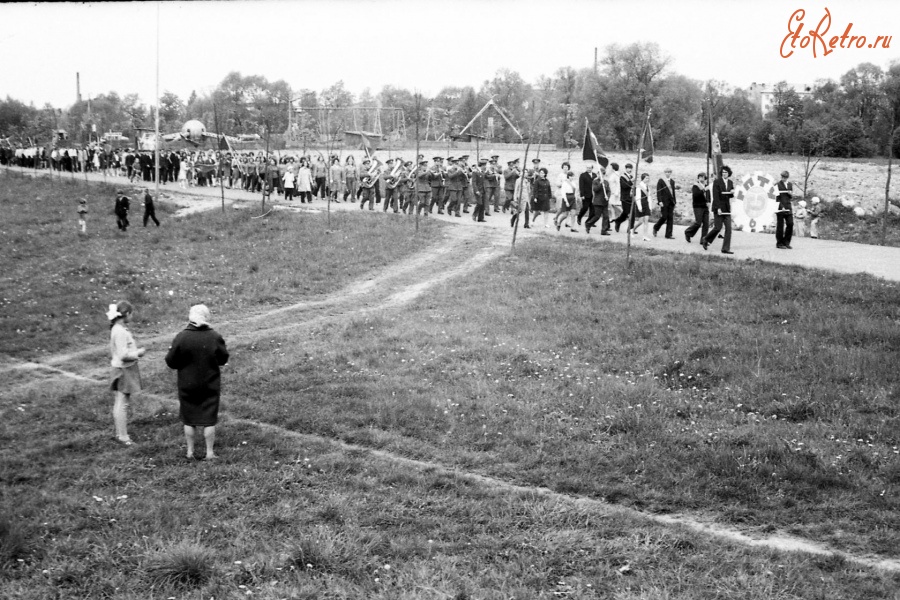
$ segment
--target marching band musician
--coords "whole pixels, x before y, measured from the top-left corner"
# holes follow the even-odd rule
[[[430,214],[432,188],[431,183],[432,172],[428,167],[428,161],[420,156],[415,176],[415,191],[417,200],[416,213]]]
[[[518,166],[518,157],[507,163],[507,168],[503,170],[505,200],[502,211],[504,213],[509,210],[514,200],[517,180],[522,176]]]
[[[469,205],[474,203],[474,201],[470,202],[472,191],[471,184],[471,168],[468,164],[469,155],[463,155],[458,158],[458,162],[464,176],[463,183],[463,187],[461,195],[461,202],[463,205],[463,213],[469,214]]]
[[[490,207],[493,206],[493,212],[499,212],[499,187],[502,176],[501,171],[498,165],[499,155],[492,155],[489,162],[489,165],[485,171],[484,194],[485,192],[485,209],[484,216],[490,216]]]
[[[431,192],[431,198],[428,212],[430,213],[436,204],[438,207],[438,214],[443,214],[444,202],[444,184],[446,172],[443,166],[443,158],[439,156],[435,156],[432,161],[434,163],[430,169],[431,175],[430,180]]]
[[[489,206],[485,190],[487,175],[486,171],[488,162],[487,159],[481,158],[476,166],[472,168],[471,181],[471,188],[473,193],[475,208],[474,206],[472,218],[475,222],[485,222],[484,216],[488,210]]]
[[[399,183],[399,168],[402,168],[402,161],[398,158],[396,168],[393,159],[389,158],[386,162],[386,169],[382,176],[384,182],[385,188],[383,212],[387,212],[389,206],[392,208],[394,213],[398,213],[398,192],[397,187]]]
[[[361,176],[362,176],[359,188],[360,201],[360,209],[363,209],[367,201],[369,204],[369,210],[374,210],[375,192],[375,187],[378,183],[379,175],[377,171],[377,165],[373,168],[371,159],[365,159],[362,164]]]
[[[447,195],[446,210],[448,215],[453,214],[457,217],[461,217],[460,210],[460,206],[462,202],[463,187],[466,175],[462,168],[458,163],[458,159],[449,156],[447,160],[449,164],[446,177],[447,183]]]
[[[413,161],[406,161],[400,170],[398,176],[397,192],[399,196],[398,201],[400,206],[400,210],[405,214],[412,214],[415,195],[415,181],[413,178]]]

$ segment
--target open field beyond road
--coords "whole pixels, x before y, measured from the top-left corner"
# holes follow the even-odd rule
[[[1,201],[18,228],[41,233],[17,240],[13,270],[2,273],[0,478],[4,488],[0,526],[0,595],[11,598],[152,597],[375,598],[896,598],[900,575],[842,558],[749,548],[651,522],[580,498],[729,526],[760,537],[777,532],[803,536],[854,555],[897,561],[900,472],[895,354],[900,338],[897,286],[876,279],[637,248],[631,268],[622,267],[621,248],[532,235],[509,257],[506,231],[445,226],[430,219],[416,237],[412,220],[371,213],[335,213],[327,234],[323,214],[281,212],[264,224],[242,211],[163,218],[163,228],[116,233],[107,214],[89,223],[100,241],[76,237],[74,203],[63,185],[42,192],[42,205],[6,178]],[[233,355],[225,378],[219,464],[186,462],[174,402],[174,377],[160,361],[169,341],[183,324],[190,302],[207,301]],[[142,272],[117,273],[134,263],[167,271],[158,293],[142,291],[132,332],[149,350],[142,366],[146,389],[132,401],[134,449],[113,444],[107,371],[105,304],[141,288]],[[77,273],[78,265],[106,265],[105,291]],[[504,486],[452,473],[482,473]],[[389,459],[394,454],[416,459],[422,467]],[[55,308],[64,299],[78,311]]]

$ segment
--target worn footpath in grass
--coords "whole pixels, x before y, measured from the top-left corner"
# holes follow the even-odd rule
[[[63,393],[47,388],[21,398],[27,409],[6,414],[0,449],[0,474],[4,488],[0,535],[0,597],[21,600],[56,598],[381,598],[388,599],[455,598],[514,599],[555,598],[716,598],[766,600],[773,598],[890,599],[900,584],[900,575],[867,571],[838,559],[758,550],[707,539],[574,500],[503,488],[438,469],[396,463],[356,450],[347,451],[330,442],[268,432],[256,426],[223,420],[216,463],[184,459],[180,423],[169,407],[140,413],[131,426],[139,445],[126,450],[110,441],[108,404],[93,386],[74,384]]]
[[[895,557],[900,544],[900,440],[896,348],[900,347],[898,287],[867,277],[848,277],[763,264],[640,252],[627,272],[620,253],[575,241],[535,240],[517,250],[516,259],[504,259],[468,278],[432,291],[406,312],[360,318],[319,330],[313,342],[276,336],[242,349],[228,394],[234,413],[312,432],[453,464],[519,482],[660,512],[689,511],[755,531],[787,531],[856,551]]]
[[[0,226],[0,254],[5,258],[0,277],[0,350],[18,357],[38,357],[46,353],[104,342],[108,334],[104,315],[108,304],[124,298],[135,305],[138,313],[133,328],[144,336],[171,330],[184,322],[190,305],[205,301],[219,322],[341,289],[344,284],[426,246],[441,224],[423,221],[420,235],[414,235],[411,219],[372,219],[365,215],[333,213],[330,232],[324,235],[325,219],[319,215],[277,211],[264,219],[252,219],[249,211],[213,211],[173,219],[170,205],[158,202],[157,213],[162,226],[143,228],[141,199],[132,199],[128,232],[118,231],[112,211],[116,187],[65,180],[53,182],[7,173],[0,180],[0,203],[5,215]],[[76,207],[81,196],[88,197],[88,235],[78,235]]]

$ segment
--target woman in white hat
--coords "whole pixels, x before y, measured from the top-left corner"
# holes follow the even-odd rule
[[[110,305],[106,315],[110,322],[111,378],[110,389],[115,392],[113,415],[117,440],[129,447],[133,443],[127,431],[127,412],[130,395],[141,390],[141,380],[137,360],[144,355],[146,349],[137,347],[133,337],[124,325],[132,320],[134,312],[133,306],[128,301],[123,301]]]

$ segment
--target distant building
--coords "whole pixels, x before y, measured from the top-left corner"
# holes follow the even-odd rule
[[[749,89],[749,94],[750,98],[760,110],[763,117],[773,109],[775,89],[777,84],[770,84],[753,82]],[[797,93],[801,100],[812,95],[814,91],[814,86],[807,84],[794,84],[788,83],[787,85]]]

